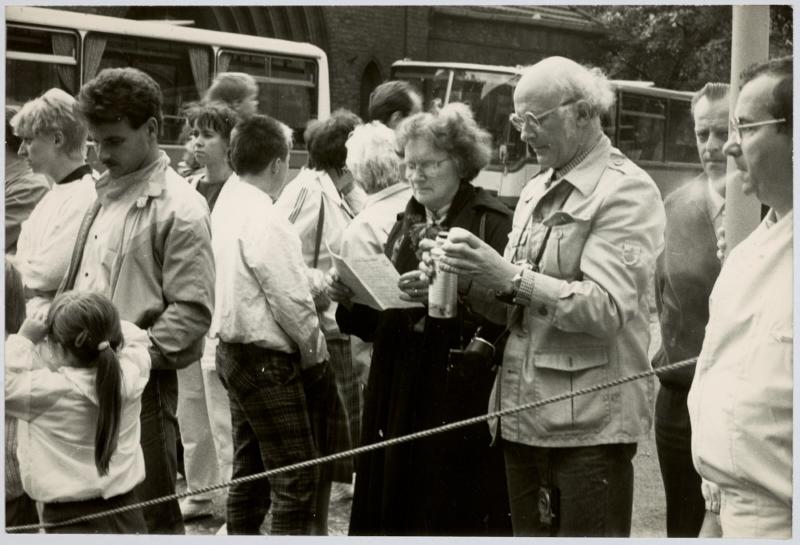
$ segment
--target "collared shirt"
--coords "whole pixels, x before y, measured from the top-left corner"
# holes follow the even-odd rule
[[[560,182],[545,186],[551,172],[543,172],[525,186],[514,215],[514,223],[504,258],[531,265],[540,243],[530,243],[531,239],[542,240],[548,225],[552,229],[540,261],[541,273],[526,269],[520,286],[530,290],[529,303],[521,308],[521,319],[512,325],[493,396],[502,409],[564,393],[649,369],[649,314],[648,289],[652,282],[656,256],[662,251],[665,222],[664,208],[657,186],[647,174],[617,150],[604,134],[581,163],[568,171]],[[501,418],[503,439],[535,446],[560,447],[636,441],[648,431],[652,421],[653,383],[645,379],[617,387],[613,393],[604,392]],[[564,192],[569,194],[560,210],[540,213],[548,199],[560,204]],[[540,222],[530,219],[541,214]]]
[[[718,234],[719,230],[723,225],[725,201],[724,197],[718,193],[714,186],[714,182],[709,178],[707,180],[707,190],[709,195],[708,204],[708,208],[709,216],[712,220],[714,226],[715,234]]]
[[[301,241],[303,258],[308,269],[307,276],[312,292],[317,293],[325,289],[325,274],[334,265],[329,252],[340,253],[341,236],[345,228],[356,215],[340,194],[329,175],[323,171],[304,168],[284,189],[275,205],[282,215],[292,224]],[[322,328],[327,338],[346,338],[339,330],[335,319],[336,303],[332,303],[319,313]],[[315,268],[314,263],[321,198],[325,210],[317,263]]]
[[[398,214],[404,211],[407,204],[413,194],[409,185],[404,182],[399,182],[369,196],[363,209],[346,228],[343,235],[340,252],[343,257],[359,255],[369,255],[383,253],[385,244],[389,234],[397,219]]]
[[[230,343],[253,343],[265,348],[291,354],[299,351],[302,365],[307,367],[324,361],[328,356],[325,342],[307,283],[300,280],[305,278],[305,270],[298,235],[273,205],[268,195],[233,176],[224,184],[211,217],[212,229],[212,243],[216,265],[215,306],[209,335]]]
[[[24,284],[28,290],[35,290],[40,297],[48,298],[57,290],[69,264],[72,252],[83,217],[96,198],[94,183],[90,169],[85,164],[84,175],[79,179],[54,185],[50,192],[39,202],[28,219],[23,224],[18,243],[16,264],[21,274]],[[35,308],[41,308],[37,297],[37,302],[29,306],[29,315]]]
[[[710,298],[710,317],[688,400],[692,431],[692,453],[695,467],[703,478],[719,485],[723,493],[733,490],[738,494],[766,494],[792,508],[793,358],[793,211],[777,221],[771,210],[762,223],[743,241],[733,249],[725,261]]]
[[[130,209],[141,195],[148,184],[147,178],[143,178],[137,182],[121,187],[115,199],[105,199],[90,229],[84,250],[82,261],[75,283],[74,289],[108,293],[109,288],[109,281],[112,275],[111,269],[117,257],[115,249],[120,247],[124,233],[125,219]]]
[[[84,176],[92,174],[92,168],[87,164],[83,164],[75,169],[60,180],[56,181],[56,185],[66,184],[75,181],[82,179]]]
[[[441,208],[435,211],[425,208],[426,222],[429,226],[434,224],[441,225],[446,218],[448,212],[450,208],[450,203]]]
[[[580,152],[568,162],[560,167],[552,170],[551,181],[559,180],[565,177],[570,172],[583,162],[600,143],[603,139],[603,135],[600,135],[593,144]]]
[[[145,476],[144,460],[140,444],[140,425],[141,395],[148,381],[151,361],[148,352],[149,341],[146,334],[131,323],[122,321],[122,330],[125,341],[117,353],[122,375],[122,400],[118,441],[106,476],[99,476],[94,461],[95,430],[98,411],[94,369],[71,367],[64,363],[53,369],[43,365],[37,354],[36,347],[25,337],[16,334],[8,337],[6,347],[5,400],[7,415],[18,418],[18,454],[23,488],[34,500],[46,502],[82,500],[101,497],[105,499],[131,491]]]
[[[214,268],[208,207],[204,199],[169,166],[169,157],[162,150],[155,160],[136,171],[118,178],[112,178],[109,171],[100,176],[95,186],[100,207],[92,225],[78,242],[83,249],[83,257],[78,264],[72,264],[77,274],[70,286],[75,289],[97,289],[112,299],[122,318],[146,328],[153,344],[151,354],[153,369],[177,369],[199,359],[202,353],[203,336],[210,325],[213,301]]]

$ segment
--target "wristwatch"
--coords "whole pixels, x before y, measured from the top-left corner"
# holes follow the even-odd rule
[[[537,275],[535,271],[530,269],[523,269],[517,276],[519,277],[519,281],[515,284],[516,288],[514,292],[513,303],[519,305],[526,306],[530,304],[533,298],[535,281]]]
[[[523,278],[524,273],[527,269],[523,267],[511,278],[511,290],[509,291],[501,289],[495,291],[495,298],[500,301],[507,304],[514,304]]]

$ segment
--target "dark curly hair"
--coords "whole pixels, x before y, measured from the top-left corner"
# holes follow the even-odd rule
[[[771,115],[776,119],[787,119],[786,127],[791,134],[793,125],[793,56],[785,56],[749,66],[741,74],[741,87],[760,76],[765,75],[779,79],[772,91],[772,101],[768,109]],[[785,129],[779,126],[778,130]]]
[[[416,114],[402,121],[396,131],[399,150],[403,150],[409,141],[420,138],[428,139],[435,147],[449,154],[456,162],[461,183],[470,183],[489,162],[491,155],[491,135],[477,124],[469,107],[462,103],[451,103],[437,111]]]
[[[160,128],[163,120],[162,113],[162,95],[159,85],[152,77],[136,68],[108,68],[103,70],[94,78],[83,85],[78,94],[76,108],[92,124],[113,123],[127,119],[132,128],[138,129],[151,117],[155,118]]]
[[[229,143],[232,129],[241,118],[234,109],[229,105],[223,102],[203,102],[192,104],[185,113],[190,130],[195,124],[200,128],[211,128],[221,136],[225,141]]]
[[[308,166],[320,170],[333,170],[340,172],[345,168],[347,153],[345,144],[350,134],[354,128],[362,123],[361,119],[351,111],[344,109],[338,109],[331,114],[330,118],[323,121],[313,120],[304,133],[304,137],[309,151]]]

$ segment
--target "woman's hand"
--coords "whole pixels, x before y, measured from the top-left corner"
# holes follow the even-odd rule
[[[430,283],[429,276],[421,270],[415,270],[404,273],[398,280],[398,288],[402,291],[401,298],[408,301],[427,303],[429,283]]]
[[[32,316],[26,318],[19,330],[18,334],[30,340],[33,344],[37,344],[43,340],[47,332],[47,312],[40,310],[32,314]]]
[[[352,304],[353,291],[340,280],[338,273],[335,268],[331,268],[325,276],[326,287],[326,291],[330,299],[349,308]]]
[[[426,275],[431,283],[435,275],[435,265],[431,256],[430,250],[436,246],[436,241],[429,239],[424,239],[420,241],[419,248],[422,252],[422,257],[418,267]],[[458,281],[458,293],[463,296],[469,293],[473,280],[469,276],[461,275],[457,275]]]
[[[505,259],[489,245],[471,232],[461,228],[452,228],[449,232],[448,239],[443,245],[444,255],[441,259],[443,269],[471,279],[490,289],[497,290],[504,290],[509,287],[512,279],[519,270],[519,268]]]

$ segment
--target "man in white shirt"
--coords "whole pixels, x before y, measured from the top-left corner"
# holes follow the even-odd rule
[[[792,525],[793,298],[793,261],[792,250],[793,220],[792,57],[786,57],[750,67],[742,75],[743,84],[735,107],[731,133],[723,151],[733,158],[745,193],[754,195],[771,209],[760,225],[728,255],[711,294],[709,321],[688,399],[692,431],[692,452],[694,464],[703,481],[703,493],[706,499],[708,528],[718,519],[722,537],[790,538]]]
[[[239,124],[231,140],[230,158],[235,172],[222,189],[212,214],[212,243],[217,270],[215,307],[209,337],[219,337],[216,365],[230,400],[234,448],[233,479],[313,458],[316,452],[308,411],[304,381],[333,383],[327,362],[328,353],[305,274],[300,239],[289,222],[274,208],[268,192],[283,183],[287,175],[291,134],[284,125],[265,116],[255,116]],[[273,514],[270,535],[311,533],[319,469],[311,467],[277,475],[268,479],[230,486],[227,508],[227,534],[257,534],[271,503]]]
[[[67,272],[59,290],[99,291],[110,298],[123,318],[148,331],[152,369],[142,398],[141,442],[146,468],[145,480],[136,487],[137,498],[143,501],[174,494],[177,474],[176,413],[178,390],[176,371],[198,360],[202,354],[204,336],[210,324],[213,300],[214,272],[208,207],[203,197],[171,168],[169,158],[157,143],[163,122],[161,87],[152,77],[135,68],[106,68],[81,88],[75,108],[87,121],[89,132],[95,143],[95,153],[106,170],[96,181],[97,200],[88,210],[81,225]],[[185,528],[177,499],[143,508],[149,534],[184,534]]]

